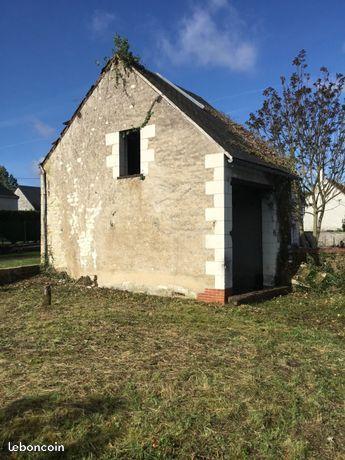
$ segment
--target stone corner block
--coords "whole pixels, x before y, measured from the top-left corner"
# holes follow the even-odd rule
[[[140,132],[141,136],[143,139],[147,139],[150,138],[155,137],[155,125],[153,124],[151,125],[147,125],[143,128],[142,128]]]
[[[222,194],[224,191],[224,183],[221,181],[207,181],[205,184],[205,191],[206,195]]]
[[[206,261],[205,267],[205,271],[207,275],[223,275],[224,273],[224,263],[221,261]]]
[[[141,165],[141,174],[145,175],[144,176],[148,175],[149,165],[149,163],[147,162],[142,162]]]
[[[154,161],[154,149],[146,149],[148,150],[143,150],[141,156],[142,154],[142,161],[145,162],[150,162]]]
[[[107,146],[113,145],[117,143],[119,143],[119,132],[112,132],[114,133],[109,133],[105,135],[106,145]]]
[[[116,157],[113,155],[111,155],[106,157],[106,166],[109,168],[114,167],[116,163]]]
[[[205,237],[205,248],[208,249],[219,249],[224,248],[224,235],[207,234]]]
[[[222,153],[217,153],[215,154],[206,154],[205,157],[205,168],[209,168],[222,167],[224,164],[224,154]]]
[[[220,275],[215,275],[215,289],[224,289],[225,287],[225,280],[223,274],[218,274]],[[227,300],[224,301],[227,302]]]

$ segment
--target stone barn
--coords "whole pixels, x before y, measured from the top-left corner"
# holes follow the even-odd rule
[[[74,278],[83,276],[96,277],[99,286],[164,295],[179,295],[207,301],[226,302],[229,295],[287,283],[285,277],[290,239],[290,187],[293,177],[268,145],[216,110],[203,99],[139,65],[132,67],[119,82],[116,77],[118,62],[110,60],[81,103],[42,163],[42,255],[44,262]]]

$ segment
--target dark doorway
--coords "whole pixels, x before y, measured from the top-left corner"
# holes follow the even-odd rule
[[[262,226],[261,189],[245,185],[233,183],[232,189],[233,215],[233,228],[232,232],[233,250],[233,291],[237,294],[257,290],[263,288],[263,272],[262,249]]]

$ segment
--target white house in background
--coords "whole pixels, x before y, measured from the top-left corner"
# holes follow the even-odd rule
[[[13,192],[9,190],[5,187],[0,184],[0,210],[12,210],[14,211],[18,210],[18,196],[16,196]]]
[[[19,199],[18,202],[18,211],[40,211],[40,187],[19,185],[15,192]]]
[[[321,232],[331,231],[342,230],[343,222],[345,218],[345,185],[337,183],[334,183],[335,187],[334,197],[327,203],[322,223]],[[313,230],[313,221],[312,208],[310,205],[305,208],[304,223],[304,230],[308,232]]]

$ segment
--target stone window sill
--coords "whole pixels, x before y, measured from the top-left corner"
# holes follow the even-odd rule
[[[142,174],[135,174],[131,175],[127,175],[119,176],[117,177],[118,181],[120,179],[135,179],[135,178],[143,180],[145,179],[145,176]]]

